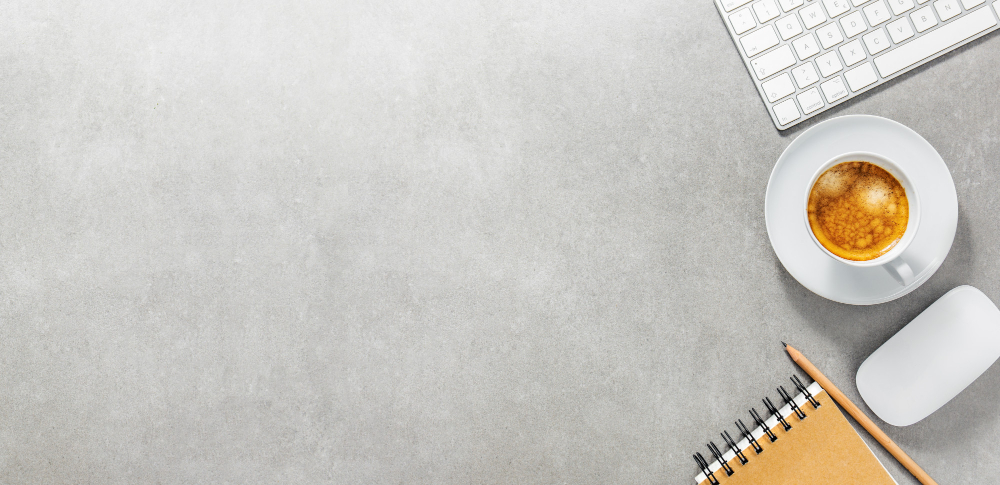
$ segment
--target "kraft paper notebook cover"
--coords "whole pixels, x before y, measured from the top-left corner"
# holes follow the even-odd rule
[[[738,443],[727,432],[723,434],[725,454],[713,443],[708,446],[715,459],[710,464],[698,453],[695,457],[703,471],[694,480],[701,485],[750,485],[779,485],[809,483],[834,483],[840,485],[897,485],[894,480],[850,424],[830,396],[816,382],[806,388],[795,382],[801,391],[795,398],[790,398],[783,389],[779,389],[788,404],[777,410],[768,399],[764,403],[770,410],[768,420],[758,419],[757,411],[751,411],[756,422],[765,424],[748,431],[741,421],[736,424],[743,432]],[[719,458],[727,464],[723,467]],[[786,432],[785,424],[791,427]],[[704,471],[712,472],[709,477]],[[782,416],[784,424],[777,417]]]

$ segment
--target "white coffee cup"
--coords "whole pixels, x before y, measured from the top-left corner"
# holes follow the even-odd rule
[[[900,285],[907,286],[915,280],[913,268],[902,255],[915,237],[920,219],[920,206],[918,194],[903,169],[896,163],[884,156],[868,152],[850,152],[835,157],[820,166],[806,187],[802,209],[806,230],[816,245],[825,253],[838,262],[858,268],[883,267]],[[821,175],[835,165],[853,161],[861,161],[871,163],[880,167],[888,172],[899,181],[906,193],[908,203],[909,215],[906,229],[902,237],[891,250],[876,258],[864,261],[849,260],[836,255],[823,246],[811,228],[808,217],[808,200],[813,187]]]

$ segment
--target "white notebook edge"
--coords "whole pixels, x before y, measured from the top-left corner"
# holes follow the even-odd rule
[[[807,391],[813,395],[817,395],[824,390],[816,381],[807,386]],[[789,418],[793,413],[793,408],[788,404],[786,404],[778,410],[783,418]],[[804,393],[800,393],[793,398],[793,402],[800,407],[805,406],[807,399]],[[762,439],[765,434],[763,427],[758,426],[751,431],[751,435],[756,439]],[[744,438],[736,444],[742,452],[746,452],[750,447],[750,443],[748,439]],[[772,415],[764,421],[768,429],[778,426],[778,419]],[[709,469],[713,474],[719,471],[722,467],[717,459],[709,463]],[[727,462],[733,459],[737,455],[731,450],[727,450],[723,455],[723,459]],[[695,478],[695,483],[699,484],[707,478],[703,472],[699,472]],[[862,437],[862,441],[884,469],[885,465],[878,458],[871,449]],[[899,483],[889,474],[894,483]]]

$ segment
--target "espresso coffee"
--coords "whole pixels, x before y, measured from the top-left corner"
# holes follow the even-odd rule
[[[860,261],[872,260],[888,252],[899,242],[906,231],[909,214],[909,207],[905,189],[893,175],[875,164],[861,161],[853,161],[838,164],[824,172],[817,180],[811,189],[807,207],[808,218],[811,229],[821,244],[832,253],[847,260]]]

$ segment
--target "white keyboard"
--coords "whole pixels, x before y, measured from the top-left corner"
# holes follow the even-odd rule
[[[956,48],[999,29],[1000,0],[714,0],[776,127],[784,130],[880,85]]]

